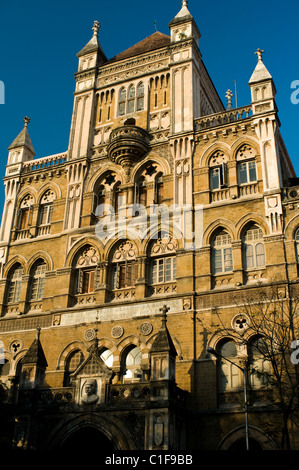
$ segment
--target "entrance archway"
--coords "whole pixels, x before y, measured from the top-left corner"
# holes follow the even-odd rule
[[[105,451],[105,453],[115,450],[113,445],[111,441],[104,434],[94,427],[90,426],[85,426],[71,433],[62,444],[60,447],[60,450],[65,451],[72,450],[76,449],[76,452],[80,451],[80,449],[85,452],[90,450],[91,451],[96,449],[99,450],[101,449]]]

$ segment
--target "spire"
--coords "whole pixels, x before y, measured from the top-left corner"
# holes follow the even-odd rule
[[[193,38],[196,42],[201,37],[200,33],[192,15],[191,14],[188,8],[188,4],[187,0],[183,0],[181,9],[175,17],[169,24],[169,28],[171,29],[171,36],[172,42],[176,42],[184,39]],[[180,24],[179,31],[176,30]]]
[[[263,62],[262,55],[265,52],[259,48],[255,53],[256,56],[257,54],[258,60],[258,61],[255,69],[250,79],[249,84],[252,83],[258,82],[264,80],[273,79]]]
[[[167,322],[167,312],[169,309],[165,304],[160,310],[162,313],[162,322],[161,327],[156,337],[152,346],[151,352],[169,352],[173,357],[177,356],[177,353],[166,324]]]
[[[25,355],[22,360],[23,365],[24,364],[35,364],[41,367],[47,367],[47,363],[42,346],[40,340],[40,332],[41,330],[39,326],[37,329],[35,338]]]
[[[80,57],[87,54],[95,52],[99,52],[102,61],[107,61],[107,59],[102,49],[98,39],[98,35],[100,27],[100,23],[96,20],[93,24],[92,31],[93,29],[93,34],[91,39],[90,40],[85,46],[76,56]]]
[[[23,122],[24,120],[24,126],[21,132],[20,133],[12,143],[9,147],[8,150],[10,150],[18,148],[23,147],[27,148],[33,155],[34,157],[35,153],[34,150],[28,131],[28,125],[31,119],[27,116],[25,116]]]
[[[231,90],[229,90],[231,89],[227,90],[225,97],[227,98],[227,105],[226,110],[228,110],[232,109],[232,98],[233,94]]]

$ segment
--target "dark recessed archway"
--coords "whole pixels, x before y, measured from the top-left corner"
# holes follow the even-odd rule
[[[85,452],[91,450],[97,449],[99,452],[101,448],[105,453],[111,451],[115,451],[114,447],[111,441],[100,431],[93,427],[89,426],[90,427],[83,427],[75,431],[69,435],[60,448],[63,451],[73,450],[76,449],[76,452],[81,450]]]

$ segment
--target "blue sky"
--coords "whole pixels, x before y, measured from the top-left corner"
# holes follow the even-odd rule
[[[67,151],[73,103],[74,77],[78,63],[76,55],[91,38],[93,21],[98,20],[101,24],[99,39],[106,56],[110,58],[155,32],[155,20],[157,29],[165,34],[169,33],[168,24],[181,8],[181,0],[132,0],[128,3],[118,0],[112,2],[92,0],[86,2],[49,0],[0,0],[0,79],[5,85],[5,104],[0,104],[0,176],[4,176],[8,147],[23,127],[23,119],[27,114],[31,119],[29,131],[37,158],[61,152]],[[299,122],[299,105],[291,104],[291,83],[299,78],[298,48],[299,44],[299,1],[265,0],[261,2],[248,2],[215,0],[211,2],[189,0],[188,7],[196,22],[202,35],[199,44],[203,60],[220,96],[224,102],[227,89],[234,91],[234,81],[237,85],[238,106],[248,105],[250,101],[248,82],[256,64],[255,51],[260,48],[265,50],[263,60],[274,80],[277,90],[277,101],[282,134],[297,174],[299,174],[299,160],[297,138]],[[0,192],[0,208],[3,203],[3,188]]]

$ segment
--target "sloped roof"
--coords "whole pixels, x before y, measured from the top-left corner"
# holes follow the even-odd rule
[[[27,364],[36,364],[42,367],[47,367],[47,363],[44,352],[42,346],[40,342],[39,335],[37,335],[30,347],[26,353],[22,360],[22,363]]]
[[[107,62],[113,62],[133,57],[137,55],[146,53],[164,47],[169,46],[170,42],[170,37],[163,33],[157,31],[143,40],[126,50],[118,54]]]
[[[262,60],[259,60],[253,73],[249,81],[249,83],[253,83],[264,80],[272,79],[272,77],[271,75],[264,64]]]
[[[27,127],[25,126],[20,133],[12,143],[9,147],[8,150],[12,150],[12,149],[21,147],[25,147],[30,150],[33,154],[35,153],[34,150],[28,131]]]

